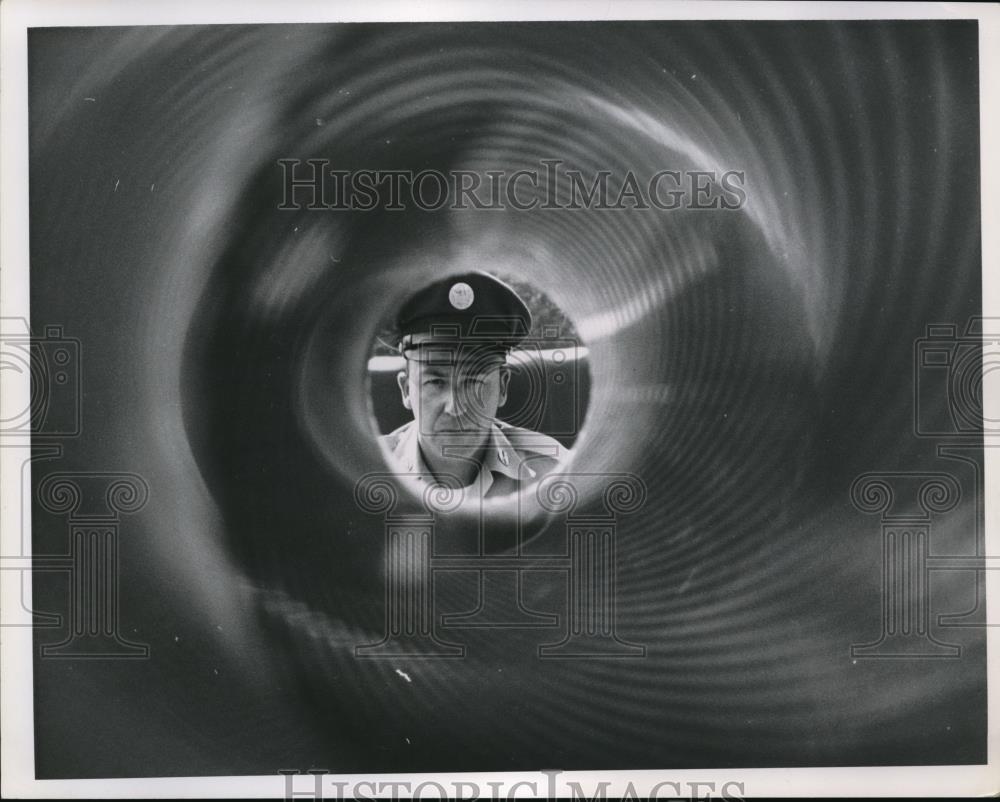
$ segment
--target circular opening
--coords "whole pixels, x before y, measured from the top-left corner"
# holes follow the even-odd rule
[[[569,316],[540,289],[512,275],[491,272],[485,275],[501,280],[530,311],[530,324],[507,332],[503,318],[476,300],[475,292],[456,274],[453,286],[443,281],[439,303],[448,314],[419,324],[431,334],[408,334],[398,318],[413,298],[420,297],[433,285],[417,287],[379,322],[370,348],[367,369],[369,404],[373,428],[391,473],[412,479],[408,484],[419,493],[421,486],[440,485],[461,490],[468,501],[512,498],[545,477],[565,469],[583,425],[589,401],[590,383],[588,352]]]

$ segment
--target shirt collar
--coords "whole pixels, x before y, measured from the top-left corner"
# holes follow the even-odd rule
[[[493,483],[493,473],[498,473],[515,480],[520,480],[523,461],[499,426],[495,422],[491,428],[485,456],[477,479],[473,481],[473,485],[479,485],[481,493],[485,493]],[[409,473],[430,473],[420,451],[417,426],[415,421],[410,423],[404,435],[399,441],[393,454]],[[534,477],[534,471],[525,464],[523,470],[530,477]]]
[[[506,476],[518,481],[521,477],[521,467],[523,461],[502,430],[497,424],[493,424],[490,435],[491,437],[483,464],[483,468]],[[530,477],[534,477],[534,472],[526,464],[523,469]]]

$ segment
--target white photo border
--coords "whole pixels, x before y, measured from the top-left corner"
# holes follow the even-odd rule
[[[994,90],[1000,80],[1000,6],[974,3],[869,3],[653,2],[645,0],[504,3],[458,0],[411,3],[374,0],[350,6],[295,0],[280,4],[243,0],[210,0],[196,4],[156,0],[142,3],[108,0],[45,2],[9,0],[1,5],[0,115],[3,120],[0,150],[0,315],[29,319],[29,271],[27,30],[32,27],[383,21],[701,20],[978,19],[979,25],[983,316],[1000,317],[1000,228],[989,221],[1000,221],[1000,148],[1000,106]],[[629,781],[639,790],[667,782],[689,790],[691,783],[742,783],[739,796],[920,796],[991,795],[1000,792],[1000,693],[996,692],[1000,657],[1000,575],[987,570],[987,671],[993,693],[988,694],[988,765],[976,766],[756,769],[565,772],[554,778],[561,795],[568,795],[567,780],[592,790],[598,781],[608,781],[607,797],[623,794]],[[4,627],[2,637],[2,791],[4,798],[285,798],[285,776],[255,776],[87,780],[35,780],[34,773],[32,683],[32,630],[26,627]],[[336,798],[337,790],[371,780],[374,797],[390,797],[390,783],[436,781],[449,790],[457,782],[474,783],[503,782],[506,790],[519,783],[518,799],[546,796],[548,777],[540,772],[476,774],[325,775],[322,779],[325,798]],[[10,480],[21,469],[10,449],[0,449],[2,553],[28,533],[20,531],[20,484]],[[1000,456],[995,449],[985,448],[986,554],[1000,554]],[[5,611],[19,605],[21,572],[4,571],[0,573],[0,606]],[[3,373],[2,391],[15,403],[29,397],[28,376]],[[312,780],[306,775],[296,779],[296,789],[308,793],[301,784]],[[24,572],[25,591],[30,599],[30,572]]]

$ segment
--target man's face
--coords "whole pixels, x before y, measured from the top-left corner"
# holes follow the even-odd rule
[[[505,403],[510,375],[507,367],[501,364],[485,366],[481,364],[436,364],[408,359],[406,369],[397,375],[404,406],[412,411],[418,428],[418,435],[422,445],[439,446],[468,446],[470,452],[482,446],[499,407]]]

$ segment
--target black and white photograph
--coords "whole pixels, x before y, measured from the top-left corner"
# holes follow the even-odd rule
[[[737,799],[782,795],[907,796],[1000,794],[997,713],[1000,426],[1000,211],[998,6],[984,4],[766,3],[318,4],[9,1],[0,8],[2,133],[1,408],[3,797],[95,797]]]

